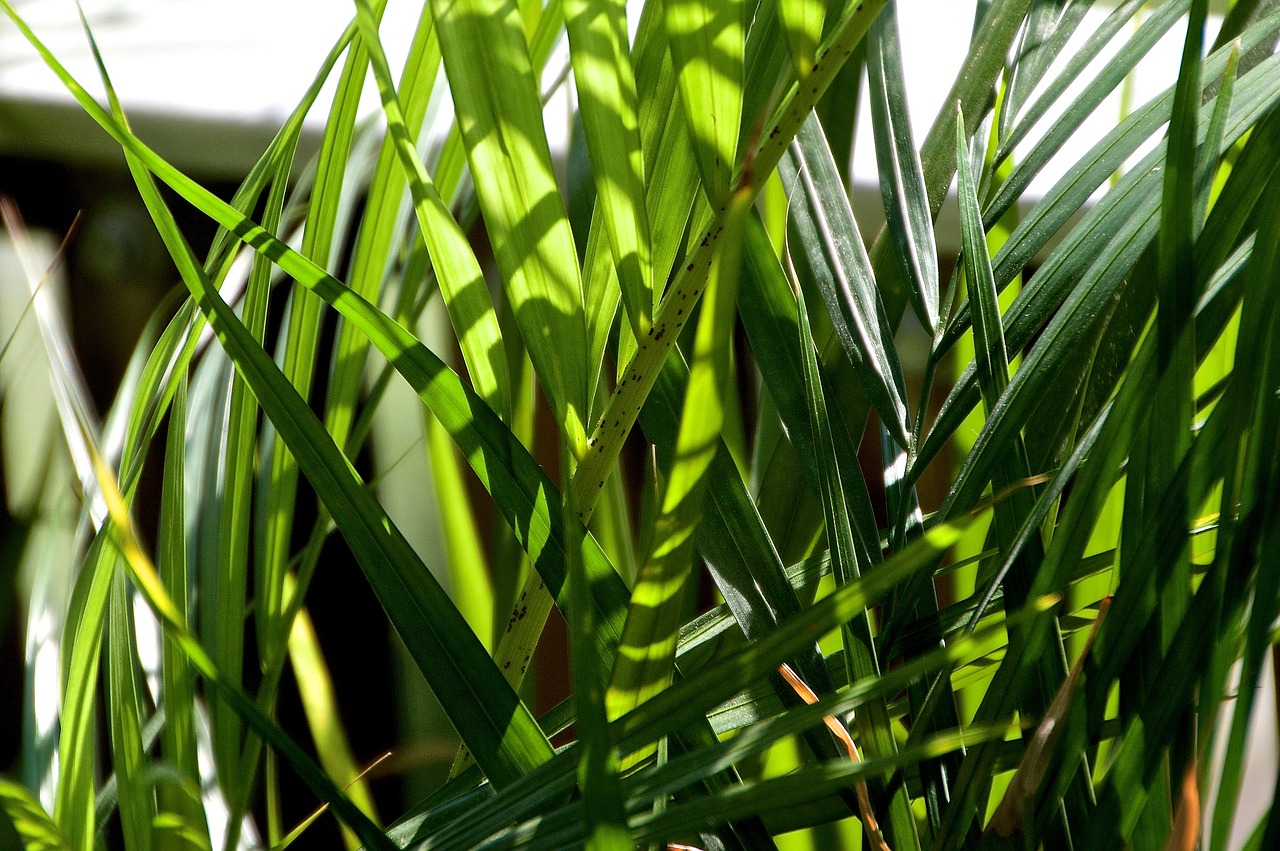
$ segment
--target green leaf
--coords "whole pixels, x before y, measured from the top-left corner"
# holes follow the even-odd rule
[[[653,268],[653,312],[659,306],[665,289],[657,283],[668,281],[673,265],[680,255],[692,205],[698,193],[698,166],[691,142],[689,127],[679,114],[676,77],[668,44],[663,3],[645,3],[636,30],[632,53],[639,104],[638,116],[645,167],[645,193]],[[632,318],[633,331],[637,325]]]
[[[535,369],[569,445],[581,452],[590,391],[587,382],[583,286],[568,219],[556,182],[542,120],[540,99],[518,10],[513,0],[433,0],[432,5],[449,83],[467,151],[477,195],[510,302]]]
[[[862,779],[888,777],[903,766],[938,757],[985,739],[996,738],[1003,732],[1002,728],[971,729],[968,733],[944,733],[909,751],[897,755],[859,762],[843,761],[801,768],[785,776],[741,785],[709,800],[670,808],[661,814],[639,820],[635,832],[638,841],[661,839],[679,835],[709,821],[713,823],[749,814],[780,815],[791,809],[812,801],[820,795],[835,795]]]
[[[671,688],[614,724],[615,732],[630,729],[636,734],[620,740],[623,748],[633,748],[675,729],[731,695],[739,682],[761,678],[784,659],[793,656],[803,644],[836,628],[919,568],[914,559],[958,539],[970,520],[931,530],[908,551],[899,555],[893,565],[835,593],[784,624],[775,633],[723,657],[695,675],[675,683]],[[937,650],[885,675],[861,682],[810,707],[799,708],[762,726],[769,731],[760,737],[749,735],[729,738],[716,747],[716,753],[689,754],[664,766],[646,767],[625,781],[628,793],[643,801],[651,790],[656,794],[694,781],[729,761],[728,755],[755,753],[773,738],[792,735],[817,723],[823,714],[843,714],[874,698],[884,698],[898,691],[921,671],[935,669],[946,661],[970,657],[999,630],[1030,617],[1037,617],[1057,602],[1056,596],[1042,600],[1007,620]],[[451,831],[438,833],[433,840],[469,847],[508,825],[512,818],[530,818],[537,812],[538,825],[549,826],[546,809],[562,792],[563,786],[555,779],[564,773],[566,762],[561,754],[524,780],[532,794],[521,796],[515,786],[499,793],[474,811],[458,816]],[[553,838],[571,844],[573,840],[554,833]],[[574,811],[561,824],[568,824],[577,816]],[[690,763],[697,767],[685,776]]]
[[[477,520],[468,500],[462,462],[447,432],[430,412],[423,410],[432,478],[438,496],[447,554],[451,597],[485,647],[491,647],[495,636],[493,591],[488,566]]]
[[[1177,0],[1163,5],[1142,21],[1130,39],[1064,110],[1063,115],[1036,144],[1035,151],[1022,158],[1009,180],[1002,186],[1001,197],[1021,195],[1031,177],[1040,170],[1045,160],[1078,130],[1080,125],[1126,77],[1137,63],[1186,11],[1190,0]],[[1003,162],[1030,131],[1063,96],[1072,83],[1078,81],[1083,71],[1139,11],[1142,0],[1125,0],[1091,33],[1079,50],[1074,52],[1060,73],[1054,77],[1012,130],[1003,130],[994,157],[995,162]],[[1019,105],[1016,100],[1009,104],[1008,115],[1011,122]],[[1029,77],[1036,72],[1027,68],[1019,77]],[[1055,35],[1054,46],[1060,48],[1061,36]]]
[[[265,662],[268,688],[284,664],[289,626],[284,622],[289,604],[284,589],[293,531],[292,523],[297,503],[298,465],[289,448],[277,440],[270,424],[265,427],[261,451],[270,463],[256,497],[258,529],[255,551],[262,563],[256,572],[256,607],[260,656]],[[334,244],[345,176],[368,58],[366,49],[354,35],[327,118],[316,162],[312,197],[303,224],[301,253],[327,269],[334,261]],[[304,400],[309,398],[314,379],[319,340],[322,303],[302,288],[293,288],[288,306],[286,325],[279,342],[282,371]],[[231,840],[240,826],[239,814],[248,810],[249,784],[244,784],[240,794],[231,797]],[[244,775],[253,775],[259,753],[259,743],[250,737],[243,752]],[[235,245],[230,229],[226,229],[227,245]],[[378,2],[379,15],[386,2]]]
[[[243,682],[246,616],[248,601],[250,537],[259,411],[257,401],[243,381],[231,374],[226,412],[216,419],[218,450],[224,465],[219,496],[221,509],[217,537],[217,579],[212,588],[213,637],[210,642],[216,664],[232,684]],[[215,705],[211,713],[215,758],[222,784],[234,808],[248,793],[244,777],[238,770],[242,754],[242,726],[240,718],[226,706]],[[261,343],[265,337],[272,268],[266,258],[255,256],[246,287],[242,308],[243,323],[255,341]],[[279,159],[263,210],[263,227],[274,233],[279,231],[292,162],[291,150]],[[268,656],[275,646],[272,641],[265,649]],[[239,811],[233,811],[232,820],[239,822]],[[266,599],[279,599],[277,594],[267,593]],[[260,587],[271,581],[263,577]],[[275,612],[267,608],[268,617]]]
[[[802,80],[812,72],[827,10],[824,0],[780,0],[776,4],[778,17],[788,46],[797,77]]]
[[[728,202],[735,168],[743,98],[742,94],[745,4],[740,0],[665,0],[666,26],[684,117],[689,128],[708,203],[718,207]]]
[[[1175,89],[1163,172],[1159,230],[1156,243],[1156,356],[1164,378],[1149,399],[1149,417],[1135,436],[1126,473],[1124,516],[1121,534],[1121,575],[1128,577],[1132,547],[1144,528],[1165,518],[1183,518],[1183,528],[1170,530],[1172,536],[1189,538],[1189,528],[1199,507],[1174,489],[1173,474],[1192,443],[1193,385],[1196,367],[1194,312],[1197,299],[1193,241],[1198,222],[1197,151],[1203,39],[1207,7],[1205,0],[1193,0],[1184,41],[1181,67]],[[1165,567],[1168,578],[1161,592],[1161,610],[1157,619],[1147,627],[1141,646],[1130,663],[1119,694],[1124,709],[1151,684],[1192,598],[1191,549],[1186,545]],[[1173,774],[1162,771],[1148,781],[1151,800],[1139,815],[1143,835],[1161,836],[1172,828],[1172,814],[1167,803],[1193,748],[1175,745],[1169,757]],[[1175,722],[1191,737],[1194,729],[1194,714],[1185,708]],[[1217,148],[1205,156],[1213,159]]]
[[[432,265],[461,348],[475,391],[504,418],[509,416],[511,390],[501,332],[483,273],[466,237],[437,191],[418,155],[414,134],[408,126],[379,37],[376,21],[367,0],[361,0],[357,7],[362,43],[369,52],[371,64],[383,102],[383,109],[398,160],[409,186],[419,227],[432,260]],[[439,52],[429,37],[420,47],[431,59]],[[424,17],[422,26],[430,31],[430,20]]]
[[[632,848],[619,780],[619,759],[608,728],[606,701],[607,672],[593,648],[596,623],[590,600],[590,590],[581,557],[582,528],[572,522],[573,507],[577,502],[572,480],[568,479],[567,497],[561,508],[569,529],[569,587],[572,604],[569,613],[570,645],[576,715],[579,734],[577,781],[581,796],[581,821],[587,847],[593,851]],[[567,478],[570,453],[563,451],[563,466]]]
[[[111,579],[114,572],[115,554],[98,538],[90,549],[78,578],[67,619],[68,628],[63,637],[63,682],[68,684],[61,702],[58,752],[60,769],[55,802],[54,819],[71,849],[86,851],[93,847],[95,831],[94,804],[94,764],[96,686],[98,681],[100,652],[105,626]]]
[[[449,431],[488,490],[557,600],[564,591],[563,531],[558,512],[548,508],[560,499],[554,485],[495,414],[434,355],[406,330],[334,279],[164,161],[124,129],[94,102],[27,28],[24,33],[84,108],[114,138],[189,201],[259,251],[362,328],[364,332],[424,400]],[[602,657],[611,659],[625,606],[626,590],[593,538],[585,538],[584,557],[601,616],[598,640]]]
[[[699,520],[710,468],[721,442],[719,438],[724,420],[724,398],[732,370],[732,335],[740,260],[738,232],[749,205],[745,195],[734,202],[735,212],[728,220],[728,232],[708,285],[709,295],[699,319],[675,444],[674,460],[662,494],[660,510],[649,537],[650,549],[634,588],[607,696],[608,715],[615,719],[667,687],[672,675],[684,592],[693,564],[694,530]]]
[[[868,553],[859,547],[852,528],[853,522],[845,494],[852,489],[846,483],[847,474],[841,467],[828,415],[827,405],[802,290],[796,289],[800,346],[803,358],[805,383],[814,443],[818,456],[818,469],[826,530],[837,587],[846,587],[857,580],[874,562]],[[843,623],[841,631],[847,681],[851,683],[877,678],[881,671],[868,610]],[[857,729],[867,758],[892,758],[898,751],[885,701],[871,701],[857,717]],[[920,844],[906,791],[900,787],[892,792],[877,787],[875,799],[888,810],[885,815],[889,833],[887,840],[895,848],[919,848]],[[886,842],[870,824],[864,821],[869,843],[882,844]]]
[[[72,847],[61,834],[57,826],[32,795],[21,785],[0,777],[0,806],[23,842],[25,851],[68,851]]]
[[[1161,145],[1145,161],[1123,178],[1107,199],[1092,210],[1025,286],[1005,316],[1005,332],[1011,349],[1023,348],[1038,334],[999,407],[1016,409],[1037,404],[1057,369],[1039,366],[1046,359],[1058,360],[1069,355],[1089,331],[1089,323],[1077,321],[1076,317],[1098,316],[1125,280],[1124,276],[1154,239],[1157,229],[1158,196],[1152,181],[1159,176],[1152,168],[1164,152]],[[1233,144],[1245,128],[1251,125],[1280,95],[1274,81],[1280,78],[1280,64],[1262,64],[1238,83],[1223,145]],[[958,426],[960,408],[967,412],[978,393],[968,373],[955,389],[917,455],[916,465],[922,465],[935,455],[944,437]],[[991,441],[981,435],[965,469],[988,474],[997,454],[985,448]],[[1008,439],[1002,415],[992,414],[983,433],[998,444]],[[952,490],[963,490],[967,500],[977,499],[977,489],[970,483]],[[1002,251],[995,261],[997,281],[1001,280]],[[959,482],[969,479],[969,472],[962,471]],[[1018,229],[1028,226],[1028,218]]]
[[[892,335],[866,251],[817,119],[812,116],[805,124],[782,166],[793,199],[791,248],[798,272],[812,279],[834,323],[837,335],[861,383],[897,444],[906,448],[908,441],[908,417],[903,380]]]
[[[368,191],[368,197],[352,251],[348,283],[352,290],[369,300],[376,301],[390,273],[387,262],[405,217],[400,205],[408,185],[408,178],[403,169],[396,137],[389,133],[383,139]],[[335,342],[334,364],[326,399],[325,424],[339,445],[345,445],[358,406],[369,342],[352,323],[340,322]],[[424,6],[413,39],[396,94],[404,125],[409,129],[422,127],[440,65],[440,57],[433,19],[428,7]],[[444,194],[452,195],[452,187],[447,187]],[[406,287],[402,297],[412,288]]]
[[[1052,1],[1033,3],[1027,14],[1027,27],[1022,36],[1010,77],[1000,104],[999,129],[995,137],[1002,140],[1008,137],[1014,121],[1089,11],[1091,4],[1080,0]],[[1141,4],[1141,0],[1124,0],[1095,33],[1104,31],[1116,21],[1126,21]],[[1071,62],[1076,63],[1080,53],[1088,53],[1096,42],[1091,37],[1084,50],[1072,55]],[[1060,78],[1069,78],[1069,74],[1063,73]],[[1082,69],[1087,62],[1078,65]]]
[[[319,762],[329,776],[344,789],[354,805],[376,822],[377,815],[368,785],[362,778],[341,720],[337,698],[330,673],[309,616],[304,609],[294,617],[288,641],[289,655],[298,685],[300,700],[314,741]],[[359,840],[348,828],[342,832],[348,848],[360,848]],[[291,587],[285,590],[296,591]]]
[[[287,444],[356,555],[382,605],[462,737],[495,785],[508,783],[550,756],[550,748],[529,712],[504,681],[484,649],[442,589],[361,482],[354,469],[279,370],[218,295],[195,260],[138,159],[131,157],[129,163],[187,284],[231,358]]]
[[[1263,389],[1272,385],[1277,367],[1267,342],[1275,333],[1277,316],[1270,288],[1280,251],[1280,228],[1269,218],[1262,220],[1244,284],[1231,384],[1240,389],[1231,421],[1238,424],[1224,455],[1232,462],[1223,473],[1221,504],[1225,509],[1213,566],[1214,572],[1224,574],[1209,590],[1227,596],[1226,574],[1235,566],[1245,567],[1269,550],[1265,535],[1275,536],[1274,528],[1259,530],[1258,512],[1273,500],[1276,470],[1273,434],[1277,415],[1276,400]],[[1239,690],[1227,740],[1211,832],[1212,848],[1225,847],[1232,821],[1225,814],[1235,810],[1248,749],[1248,733],[1257,697],[1246,684],[1257,682],[1263,660],[1271,645],[1270,626],[1274,619],[1274,603],[1263,602],[1276,599],[1275,580],[1269,571],[1260,570],[1245,627]],[[1221,665],[1216,686],[1224,693],[1229,672]],[[1263,197],[1274,203],[1276,196],[1274,181],[1268,181]],[[1232,629],[1235,618],[1222,617],[1223,628]],[[1225,395],[1217,404],[1225,405],[1234,401]]]
[[[1010,361],[1006,345],[995,283],[991,268],[974,181],[969,166],[969,149],[963,133],[963,116],[958,114],[957,127],[958,195],[960,208],[964,266],[972,302],[976,309],[973,326],[975,357],[979,384],[987,411],[995,408],[1001,394],[1008,385]]]
[[[888,232],[904,265],[905,278],[910,284],[908,295],[915,311],[926,331],[932,333],[939,320],[938,254],[920,160],[912,136],[897,25],[896,3],[892,3],[877,19],[872,31],[867,65],[874,140]]]
[[[702,293],[730,206],[725,200],[715,210],[702,232],[697,244],[682,261],[655,315],[655,324],[628,363],[607,406],[587,441],[587,451],[575,474],[586,504],[580,507],[580,517],[590,518],[592,496],[606,479],[672,347]],[[763,127],[772,127],[759,141],[754,154],[748,156],[739,171],[737,181],[749,190],[753,200],[842,64],[867,31],[886,0],[869,0],[847,9],[830,32],[819,55],[819,62],[804,87],[791,87]]]
[[[112,583],[108,619],[108,709],[112,757],[120,792],[119,807],[125,848],[147,851],[152,847],[152,821],[155,815],[155,800],[146,771],[146,759],[141,727],[145,715],[138,664],[135,658],[136,639],[126,579],[124,573],[116,572]]]
[[[739,682],[762,677],[822,635],[874,605],[907,577],[923,569],[958,540],[974,518],[964,518],[951,523],[934,526],[908,547],[887,560],[881,567],[819,601],[802,613],[784,621],[763,637],[725,657],[715,669],[701,671],[673,685],[616,722],[616,735],[621,749],[635,748],[662,735],[688,719],[733,696]],[[731,670],[737,671],[733,678],[725,674]]]
[[[185,460],[187,429],[187,386],[184,372],[171,406],[168,438],[166,446],[157,550],[160,574],[164,587],[176,610],[189,618],[191,586],[187,547],[185,500]],[[165,723],[161,730],[161,752],[165,761],[173,766],[183,781],[198,789],[200,780],[195,727],[195,674],[180,647],[167,636],[162,645],[162,692]],[[167,785],[159,790],[159,804],[162,810],[175,814],[208,845],[208,830],[199,801],[180,789]]]
[[[346,797],[282,730],[249,701],[240,688],[224,679],[209,655],[187,629],[184,618],[164,591],[163,582],[138,542],[123,496],[90,435],[84,434],[97,484],[101,488],[110,525],[106,526],[100,540],[106,541],[111,534],[110,546],[101,549],[121,556],[133,585],[142,595],[163,626],[180,645],[183,652],[204,678],[250,727],[280,751],[318,795],[334,808],[367,844],[384,851],[392,847],[383,835]]]
[[[645,201],[645,174],[638,114],[638,99],[627,39],[626,3],[621,0],[567,0],[564,11],[580,111],[598,196],[596,214],[600,214],[627,310],[640,334],[646,331],[651,321],[654,282],[650,247],[649,218]],[[596,285],[588,279],[588,287]]]

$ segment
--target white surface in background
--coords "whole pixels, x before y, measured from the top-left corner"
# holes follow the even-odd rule
[[[940,0],[901,0],[898,5],[904,68],[915,142],[918,148],[935,119],[943,109],[953,110],[955,105],[947,103],[948,89],[963,61],[973,23],[975,3]],[[1118,87],[1069,140],[1062,152],[1032,184],[1031,195],[1038,198],[1100,139],[1113,129],[1122,113],[1120,91]],[[1131,110],[1156,96],[1175,82],[1186,24],[1175,24],[1140,64],[1131,78]],[[858,129],[853,166],[856,180],[876,185],[876,164],[865,90],[860,114],[868,116]],[[1049,83],[1087,37],[1114,11],[1112,3],[1100,2],[1087,13],[1076,34],[1042,82]],[[1084,86],[1074,84],[1020,147],[1024,150],[1041,137]],[[1112,43],[1080,76],[1086,82],[1110,59],[1135,27],[1122,28]],[[1211,39],[1221,19],[1213,17],[1207,29],[1207,39]],[[1031,102],[1040,94],[1043,84],[1032,91]]]
[[[355,13],[349,0],[83,0],[81,5],[126,111],[156,112],[237,123],[283,123],[312,82],[318,68]],[[14,4],[31,28],[88,91],[102,95],[98,72],[72,0],[19,0]],[[0,26],[0,98],[70,102],[70,96],[17,29],[6,20]],[[383,19],[382,36],[394,70],[402,62],[417,21],[415,3],[392,0]],[[376,99],[369,99],[365,109],[376,110]],[[323,122],[322,110],[312,120]]]
[[[1277,730],[1275,709],[1277,705],[1276,678],[1272,654],[1264,655],[1258,683],[1255,687],[1254,700],[1245,748],[1245,762],[1238,802],[1227,846],[1231,849],[1242,848],[1270,808],[1277,781],[1276,764],[1280,754],[1280,737]],[[1229,700],[1223,703],[1219,713],[1213,757],[1213,765],[1221,765],[1225,758],[1227,744],[1236,703]],[[1219,785],[1216,776],[1202,802],[1205,810],[1202,826],[1207,837],[1212,821]],[[1240,672],[1240,663],[1236,663],[1231,676],[1238,679]]]

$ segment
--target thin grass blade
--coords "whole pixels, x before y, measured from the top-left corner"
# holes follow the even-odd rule
[[[661,3],[646,3],[641,11],[632,50],[638,98],[638,116],[645,167],[645,193],[653,268],[653,313],[657,310],[665,291],[657,282],[666,282],[683,247],[682,242],[694,200],[698,192],[699,173],[688,126],[679,114],[676,76],[669,51],[664,8]]]
[[[262,566],[255,572],[259,654],[269,675],[283,665],[289,631],[284,620],[289,603],[284,594],[298,494],[299,465],[287,445],[278,440],[269,417],[264,425],[261,448],[265,471],[255,500],[258,510],[255,552]],[[368,62],[367,50],[359,38],[353,36],[329,111],[316,162],[314,182],[303,226],[301,253],[327,269],[336,261],[334,248],[346,174]],[[287,310],[287,322],[278,342],[283,373],[303,399],[310,399],[320,342],[322,302],[303,288],[293,288]],[[232,797],[231,839],[242,821],[238,815],[249,807],[247,783],[241,795]],[[255,773],[260,743],[250,738],[242,756],[248,775]],[[385,8],[385,0],[376,0],[377,15]],[[234,245],[228,228],[228,243]]]
[[[462,463],[448,433],[429,411],[423,410],[433,482],[438,496],[448,561],[451,596],[486,648],[492,645],[494,634],[494,598],[488,563],[482,543],[479,524],[468,498]]]
[[[990,260],[974,181],[969,164],[969,148],[963,134],[963,115],[957,115],[957,151],[959,196],[965,269],[972,303],[976,309],[974,320],[974,345],[979,385],[988,411],[994,409],[1009,380],[1010,363]]]

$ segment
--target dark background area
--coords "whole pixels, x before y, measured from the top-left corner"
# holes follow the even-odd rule
[[[98,415],[106,411],[146,323],[156,309],[182,283],[123,163],[117,169],[106,166],[78,167],[32,158],[0,157],[0,193],[13,199],[29,227],[48,231],[60,239],[70,234],[63,265],[68,287],[71,333]],[[341,539],[334,536],[327,545],[307,602],[338,690],[340,707],[356,760],[367,763],[396,744],[396,703],[388,699],[396,672],[383,613]],[[17,765],[22,713],[24,615],[16,592],[17,564],[25,538],[26,522],[3,511],[0,517],[0,728],[12,734],[0,737],[0,772],[13,775]],[[158,515],[163,438],[154,443],[133,508],[140,530],[154,530]],[[306,750],[313,751],[294,680],[287,675],[281,687],[277,718]],[[212,222],[172,197],[172,210],[199,257],[206,252],[215,231]],[[316,801],[301,782],[292,782],[286,767],[281,773],[285,830],[308,816]],[[304,847],[337,847],[340,842],[335,820],[323,817],[308,829]],[[403,791],[396,776],[374,782],[374,794],[388,803],[399,801]],[[230,198],[237,185],[193,173],[194,177],[225,200]],[[298,521],[305,530],[314,517],[314,501],[303,485]],[[273,293],[273,313],[278,321],[287,291]],[[266,823],[261,804],[255,815],[260,826]],[[254,630],[246,632],[250,655]],[[7,847],[4,832],[0,830],[0,847]]]

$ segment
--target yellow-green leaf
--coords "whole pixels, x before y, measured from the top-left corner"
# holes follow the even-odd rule
[[[651,547],[633,592],[606,701],[609,718],[616,719],[667,687],[671,678],[679,630],[683,592],[692,566],[694,530],[700,517],[708,470],[717,450],[724,417],[724,398],[732,369],[732,343],[740,259],[739,230],[752,198],[745,189],[734,200],[723,240],[709,279],[707,300],[697,326],[692,361],[675,448],[675,457],[651,538]]]
[[[0,779],[0,806],[23,842],[24,851],[69,851],[70,846],[50,817],[26,788],[9,780]]]
[[[744,4],[739,0],[668,0],[665,5],[668,37],[686,122],[690,130],[707,197],[714,207],[728,200],[741,120],[744,41]]]
[[[805,79],[812,71],[826,13],[825,3],[821,0],[778,0],[777,12],[788,46],[796,73],[801,80]]]
[[[565,18],[585,137],[598,195],[597,211],[602,217],[627,309],[642,330],[650,323],[653,284],[648,217],[645,207],[644,169],[638,120],[636,87],[627,40],[625,0],[565,0]]]
[[[570,225],[556,181],[541,115],[541,101],[519,10],[513,0],[432,0],[445,67],[476,187],[476,193],[510,303],[532,361],[564,434],[575,448],[585,440],[584,425],[588,398],[583,288]]]

